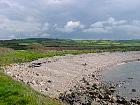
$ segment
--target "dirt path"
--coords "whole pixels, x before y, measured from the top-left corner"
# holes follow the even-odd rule
[[[127,52],[121,53],[122,52],[111,53],[107,53],[86,54],[76,55],[68,55],[59,57],[47,58],[40,59],[35,61],[22,64],[16,64],[6,67],[5,72],[5,73],[9,75],[13,78],[17,80],[22,81],[27,84],[29,85],[36,90],[46,95],[48,95],[52,97],[58,97],[59,93],[63,92],[72,87],[84,76],[90,74],[94,72],[94,71],[101,70],[104,68],[121,63],[127,61],[132,60],[136,60],[140,59],[140,52]]]

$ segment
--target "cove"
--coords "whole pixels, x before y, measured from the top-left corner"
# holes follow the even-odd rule
[[[116,85],[116,91],[115,95],[117,94],[123,97],[125,97],[129,99],[136,98],[140,98],[140,62],[136,61],[138,62],[131,62],[124,64],[118,65],[113,67],[109,70],[105,71],[103,74],[103,80],[109,83],[112,83]]]

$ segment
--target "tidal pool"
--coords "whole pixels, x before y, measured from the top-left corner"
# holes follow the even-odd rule
[[[114,94],[117,94],[123,97],[127,97],[128,99],[135,98],[140,98],[140,62],[131,62],[129,63],[118,65],[112,68],[108,71],[107,71],[104,73],[103,74],[104,80],[108,82],[110,82],[116,84],[116,93]]]

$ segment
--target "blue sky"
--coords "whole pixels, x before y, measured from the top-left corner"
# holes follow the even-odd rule
[[[55,38],[78,39],[140,39],[140,0],[0,0],[0,39],[6,39],[25,38],[34,37]]]

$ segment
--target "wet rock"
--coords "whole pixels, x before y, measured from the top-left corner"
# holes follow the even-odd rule
[[[128,103],[128,101],[123,97],[117,96],[117,103],[122,104],[124,104]],[[129,104],[127,104],[127,105],[128,105]]]
[[[111,103],[115,103],[117,100],[117,98],[113,96],[112,96],[110,100]]]
[[[137,100],[136,99],[132,99],[129,101],[136,104],[137,102]]]
[[[88,98],[90,97],[84,97],[83,101],[82,99],[81,105],[91,105],[92,101]]]
[[[113,86],[108,89],[112,92],[115,92],[116,90],[114,86]]]
[[[131,77],[130,77],[127,79],[135,79]]]
[[[136,92],[136,89],[132,89],[132,92]]]

